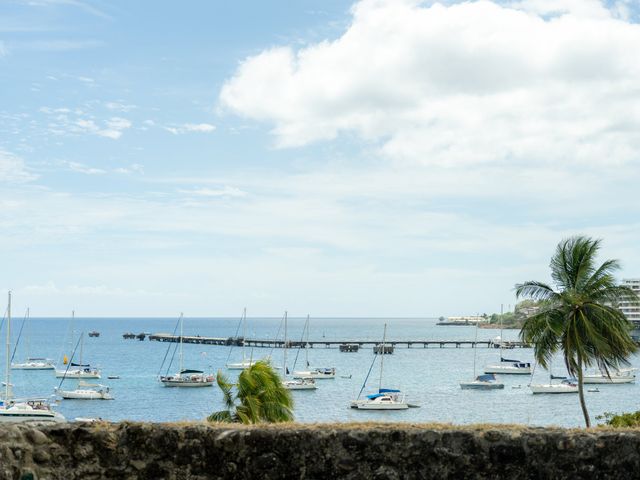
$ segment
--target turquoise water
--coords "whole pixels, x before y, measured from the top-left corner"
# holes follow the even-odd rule
[[[349,404],[358,394],[373,358],[372,347],[364,347],[357,353],[340,353],[338,349],[309,349],[309,361],[313,367],[336,366],[339,375],[352,377],[320,381],[318,390],[294,392],[296,420],[303,422],[377,421],[475,423],[514,423],[540,425],[580,426],[583,422],[577,395],[532,395],[527,387],[529,376],[502,376],[505,390],[485,391],[461,390],[457,382],[473,378],[474,348],[396,348],[395,353],[384,358],[383,387],[399,388],[407,394],[410,402],[419,404],[422,408],[391,412],[350,410]],[[167,421],[203,419],[212,411],[222,409],[222,398],[218,388],[180,389],[163,387],[156,380],[168,343],[122,339],[124,332],[172,332],[176,324],[176,318],[75,318],[75,332],[97,330],[102,334],[97,338],[85,338],[83,360],[103,369],[103,377],[99,382],[110,386],[115,397],[113,401],[61,400],[58,410],[69,419],[80,417],[100,417],[111,421],[124,420]],[[310,340],[336,340],[381,339],[384,323],[388,324],[387,339],[474,340],[475,328],[471,326],[436,326],[437,319],[312,319]],[[31,319],[30,334],[21,339],[14,361],[21,361],[25,355],[29,337],[30,355],[60,359],[63,351],[69,355],[69,319]],[[600,385],[598,393],[586,392],[587,404],[593,417],[607,411],[639,411],[638,384],[623,385]],[[12,375],[15,396],[50,395],[60,382],[51,371],[14,371]],[[215,371],[223,369],[230,351],[228,347],[184,344],[184,367]],[[234,336],[238,325],[238,318],[188,319],[184,320],[184,334],[221,337]],[[248,318],[247,338],[274,338],[280,324],[281,318]],[[497,361],[499,354],[496,350],[479,348],[476,360],[478,375],[484,364]],[[289,339],[300,339],[305,318],[289,318]],[[531,349],[514,349],[504,356],[525,361],[533,361]],[[377,389],[379,370],[377,362],[364,393]],[[478,339],[490,339],[500,334],[498,330],[478,329]],[[539,368],[535,373],[535,382],[546,382],[549,374]],[[269,349],[256,349],[251,353],[255,359],[271,353]],[[281,365],[283,351],[277,348],[273,353],[274,363]],[[554,374],[564,374],[562,360],[554,362]],[[231,351],[231,362],[241,360],[240,348]],[[505,329],[505,339],[515,339],[518,332]],[[288,350],[290,371],[297,351]],[[17,333],[21,320],[13,319],[12,330]],[[297,368],[304,368],[304,350],[298,360]],[[65,380],[63,388],[74,387],[76,380]],[[631,364],[640,368],[640,358],[634,357]],[[108,380],[106,375],[120,375],[119,380]],[[238,373],[227,372],[232,378]]]

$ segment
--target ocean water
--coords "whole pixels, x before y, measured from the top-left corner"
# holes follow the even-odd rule
[[[400,389],[421,408],[390,412],[352,410],[348,405],[359,393],[374,356],[371,347],[362,347],[358,353],[341,353],[335,348],[316,347],[308,351],[310,365],[320,367],[336,366],[338,375],[335,380],[320,380],[316,391],[293,391],[295,420],[302,422],[338,422],[361,421],[479,423],[513,423],[535,425],[581,426],[583,421],[577,395],[532,395],[527,387],[531,377],[502,375],[505,390],[485,391],[460,390],[459,381],[473,379],[474,348],[396,348],[395,353],[384,358],[383,387]],[[202,419],[212,412],[223,408],[219,387],[186,389],[163,387],[157,380],[163,358],[173,344],[123,339],[124,332],[173,332],[177,318],[76,318],[74,324],[76,342],[80,332],[100,331],[100,338],[84,338],[83,361],[102,368],[103,378],[97,382],[111,386],[115,401],[62,400],[57,408],[69,420],[79,417],[99,417],[110,421],[135,420],[159,422]],[[311,320],[310,340],[381,340],[385,322],[388,340],[473,340],[476,332],[474,326],[437,326],[437,319],[320,318]],[[17,347],[14,361],[20,361],[28,355],[47,357],[60,361],[63,353],[71,354],[69,319],[35,318],[28,323]],[[640,409],[638,384],[623,385],[598,385],[599,392],[585,392],[586,399],[592,418],[605,412],[635,411]],[[228,358],[230,362],[240,361],[241,348],[184,344],[184,367],[214,372],[223,370]],[[15,396],[49,396],[60,383],[51,371],[11,371]],[[223,337],[235,336],[238,325],[238,318],[184,318],[184,334]],[[281,318],[248,318],[247,337],[273,339],[281,323]],[[500,353],[495,349],[480,348],[475,351],[477,374],[481,374],[483,365],[497,361]],[[245,353],[256,359],[271,354],[275,365],[282,365],[284,351],[256,348]],[[288,339],[301,340],[304,318],[289,318]],[[534,361],[532,349],[505,350],[505,356],[525,361]],[[378,385],[380,372],[378,359],[362,394],[374,392]],[[478,329],[478,339],[491,339],[500,334],[499,330]],[[537,367],[533,381],[540,384],[548,379],[548,372]],[[553,365],[554,375],[566,373],[559,358]],[[22,320],[13,318],[13,346]],[[503,338],[516,340],[518,331],[505,329]],[[288,366],[291,371],[297,350],[289,349]],[[296,368],[304,369],[304,350],[301,350]],[[75,388],[77,380],[65,379],[63,388]],[[631,364],[640,368],[640,358],[634,357]],[[119,375],[120,379],[108,380],[106,375]],[[177,371],[177,356],[170,373]],[[225,371],[233,379],[239,372]],[[4,340],[4,327],[0,337]]]

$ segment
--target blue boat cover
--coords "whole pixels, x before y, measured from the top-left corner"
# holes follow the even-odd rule
[[[71,366],[80,367],[90,367],[90,364],[83,364],[71,363]]]
[[[370,394],[372,395],[367,395],[367,398],[371,400],[384,396],[383,394]]]
[[[390,389],[380,388],[379,391],[380,394],[385,393],[399,393],[400,391],[401,390],[394,389]]]
[[[204,373],[203,372],[199,370],[185,369],[181,371],[180,374],[200,373]]]
[[[501,362],[507,362],[520,363],[520,361],[519,360],[515,360],[504,358],[501,357]]]
[[[484,382],[495,381],[496,379],[495,375],[493,374],[484,374],[477,377],[476,376],[476,380]]]

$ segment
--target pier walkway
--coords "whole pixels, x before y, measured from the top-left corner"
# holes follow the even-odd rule
[[[418,348],[499,348],[490,340],[475,341],[455,340],[387,340],[384,345],[390,345],[395,347]],[[183,343],[226,346],[242,346],[262,348],[280,348],[284,347],[284,341],[263,339],[222,338],[195,336],[183,336]],[[287,340],[287,348],[310,348],[338,348],[342,345],[375,346],[382,344],[380,340],[324,340],[297,341]],[[179,342],[181,336],[159,333],[148,335],[149,340],[164,342]],[[507,348],[529,348],[530,346],[522,342],[508,342]]]

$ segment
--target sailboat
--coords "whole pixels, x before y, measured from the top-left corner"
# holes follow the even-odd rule
[[[473,367],[473,374],[474,380],[468,381],[461,381],[460,384],[461,389],[487,390],[504,389],[504,384],[497,381],[495,375],[492,373],[476,376],[477,341],[478,329],[478,324],[476,321],[475,330],[474,352]]]
[[[112,400],[115,398],[111,395],[109,386],[98,384],[87,383],[81,379],[78,383],[78,388],[71,390],[63,390],[59,387],[55,389],[56,394],[60,395],[64,399],[72,399],[93,400],[97,399],[106,400]]]
[[[314,379],[308,378],[302,378],[286,379],[289,372],[287,365],[287,349],[288,345],[287,332],[287,312],[285,312],[284,319],[284,333],[283,356],[283,367],[284,377],[282,382],[284,387],[289,390],[315,390],[317,387]]]
[[[29,357],[30,349],[30,335],[29,328],[30,312],[27,308],[27,312],[22,326],[27,325],[26,344],[26,350],[27,356],[24,362],[17,363],[11,362],[11,369],[16,370],[50,370],[55,369],[55,365],[51,359],[39,357]],[[17,345],[18,344],[20,336],[19,335]]]
[[[179,354],[179,369],[176,374],[170,375],[160,376],[160,382],[167,387],[208,387],[213,385],[215,379],[213,375],[206,375],[202,370],[185,369],[183,365],[183,315],[181,312],[180,319],[180,331]]]
[[[531,363],[527,362],[522,362],[519,360],[504,358],[502,354],[505,343],[503,340],[503,325],[502,323],[503,307],[501,304],[500,331],[500,364],[493,364],[485,366],[484,371],[485,374],[508,374],[531,375]]]
[[[101,378],[101,371],[97,368],[93,367],[89,364],[83,364],[84,331],[80,336],[80,347],[79,360],[77,363],[73,362],[73,356],[69,364],[65,355],[62,363],[68,366],[62,369],[56,369],[55,374],[56,378],[84,378],[97,379]],[[75,317],[75,311],[72,311],[71,322],[71,341],[73,344],[73,338],[74,334],[73,325]]]
[[[609,372],[609,374],[601,371],[598,371],[594,373],[585,373],[583,376],[583,384],[623,384],[634,383],[636,378],[635,372],[636,368],[624,368],[622,369],[617,369]]]
[[[246,308],[244,308],[242,316],[240,321],[242,326],[242,361],[235,363],[226,363],[225,367],[230,370],[243,370],[251,366],[257,362],[251,359],[247,359],[245,355],[246,324]],[[228,355],[231,355],[232,348]]]
[[[385,323],[384,328],[382,346],[380,353],[380,368],[379,387],[377,393],[368,395],[363,399],[359,398],[366,384],[368,377],[366,377],[357,400],[351,401],[351,408],[363,410],[405,410],[411,406],[405,400],[405,396],[399,389],[392,389],[382,388],[384,357],[386,338],[386,332],[387,326]],[[374,363],[378,354],[374,354]]]
[[[534,384],[530,383],[529,386],[533,394],[554,394],[577,393],[579,392],[577,381],[575,378],[559,377],[554,376],[551,371],[551,366],[549,372],[549,384]],[[560,379],[561,383],[553,383],[553,379]],[[533,379],[533,373],[532,375],[531,382]]]
[[[318,380],[321,379],[334,379],[336,375],[336,367],[329,367],[327,368],[317,368],[301,371],[293,371],[293,378],[310,379]],[[307,369],[309,366],[308,354],[309,348],[309,315],[307,315],[307,319],[305,324],[307,339],[305,347],[305,358]]]
[[[66,420],[63,415],[53,410],[51,404],[45,399],[40,398],[22,399],[14,399],[13,396],[10,374],[11,370],[10,365],[10,336],[11,314],[11,291],[8,295],[7,322],[6,345],[6,353],[5,390],[3,398],[0,404],[0,423],[7,422],[25,422],[29,421],[46,422],[65,422]]]

